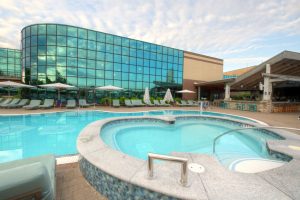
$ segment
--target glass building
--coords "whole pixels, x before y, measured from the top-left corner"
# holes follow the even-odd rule
[[[0,77],[16,78],[21,79],[21,71],[22,73],[21,64],[21,51],[19,50],[14,49],[0,48]]]
[[[70,84],[82,88],[89,88],[107,85],[112,85],[121,87],[128,91],[138,91],[142,92],[147,86],[154,95],[169,88],[173,90],[177,90],[182,88],[183,76],[183,51],[176,49],[128,38],[72,26],[56,24],[36,24],[25,27],[22,31],[22,64],[25,72],[23,78],[25,83],[35,85],[56,82],[60,82]]]

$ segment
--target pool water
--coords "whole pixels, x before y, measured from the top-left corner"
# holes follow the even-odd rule
[[[146,116],[169,115],[201,115],[199,114],[214,116],[222,116],[240,120],[251,121],[250,119],[218,113],[194,111],[170,110],[163,111],[137,112],[126,113],[91,111],[80,111],[62,112],[38,114],[22,115],[9,115],[11,116],[4,115],[0,116],[0,163],[8,161],[36,156],[49,153],[59,156],[68,155],[77,153],[76,144],[76,139],[80,132],[85,126],[94,121],[112,117],[131,116]]]
[[[116,124],[107,125],[102,130],[100,136],[104,141],[109,146],[124,153],[140,159],[146,160],[147,158],[148,152],[162,154],[169,154],[172,152],[187,152],[213,155],[213,142],[216,137],[225,132],[234,129],[240,128],[238,124],[229,122],[211,119],[193,118],[189,119],[177,118],[174,125],[161,122],[143,121],[138,123],[134,122],[123,122]],[[279,136],[256,130],[249,130],[236,131],[222,137],[216,142],[216,154],[221,163],[228,166],[233,162],[239,159],[249,158],[268,159],[276,159],[270,156],[266,147],[266,140],[271,139],[281,139]]]

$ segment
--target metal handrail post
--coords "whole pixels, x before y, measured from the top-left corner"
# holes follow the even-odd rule
[[[153,161],[154,159],[168,161],[179,163],[181,164],[181,175],[180,184],[184,186],[187,186],[188,180],[188,169],[187,171],[188,163],[188,159],[184,158],[177,157],[164,155],[151,153],[148,153],[148,176],[153,179],[154,171]]]

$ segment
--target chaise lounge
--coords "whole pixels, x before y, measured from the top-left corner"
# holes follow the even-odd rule
[[[54,99],[45,99],[44,102],[44,104],[39,106],[40,109],[49,109],[53,107],[54,107]]]
[[[31,100],[29,105],[23,106],[23,108],[29,110],[38,109],[40,105],[41,101],[42,100]]]
[[[20,108],[28,104],[29,103],[29,99],[21,99],[21,101],[19,101],[19,103],[12,105],[7,106],[6,108]]]
[[[76,100],[67,100],[66,108],[71,109],[76,108]]]
[[[54,155],[46,155],[42,156],[18,160],[0,164],[0,199],[36,199],[51,200],[55,199],[56,193],[56,184],[55,175],[56,161]]]
[[[20,100],[19,98],[15,99],[14,99],[10,102],[6,104],[2,105],[1,104],[1,108],[6,108],[12,105],[16,105]]]
[[[115,99],[112,101],[112,106],[116,108],[120,107],[120,103],[119,100]]]
[[[168,107],[172,105],[166,103],[164,100],[160,100],[161,107],[162,106],[167,106]]]
[[[131,100],[128,99],[124,101],[126,107],[134,107],[134,106],[131,101]]]
[[[90,105],[92,104],[88,104],[85,99],[79,99],[79,107],[85,107],[83,108],[88,107],[92,106]]]

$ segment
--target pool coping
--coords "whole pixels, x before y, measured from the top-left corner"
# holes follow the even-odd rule
[[[80,156],[102,171],[125,182],[145,188],[149,190],[177,198],[184,199],[213,199],[221,195],[228,195],[228,191],[214,192],[205,184],[212,181],[210,179],[205,181],[202,179],[208,174],[200,175],[189,172],[190,179],[194,183],[189,187],[182,187],[177,182],[180,174],[178,167],[170,169],[170,163],[155,164],[155,173],[157,173],[157,178],[153,180],[147,179],[147,164],[145,160],[138,159],[111,148],[103,142],[99,134],[103,126],[110,122],[121,120],[140,120],[147,119],[158,120],[166,122],[171,119],[166,116],[144,116],[140,117],[135,116],[131,117],[124,117],[110,118],[96,121],[91,123],[82,130],[77,139],[77,148]],[[278,168],[254,174],[244,174],[230,171],[224,168],[215,157],[201,154],[183,153],[174,153],[172,154],[187,157],[193,161],[198,161],[208,169],[213,169],[210,176],[221,171],[228,174],[225,181],[230,182],[234,177],[238,176],[238,182],[243,185],[243,181],[257,179],[254,188],[245,195],[251,197],[257,195],[258,187],[266,189],[264,194],[259,194],[264,196],[264,199],[279,197],[286,198],[300,197],[300,193],[295,192],[283,191],[277,187],[281,183],[282,177],[298,178],[300,182],[300,173],[288,176],[296,170],[295,166],[300,165],[300,152],[286,147],[291,144],[296,145],[300,145],[300,136],[284,131],[277,131],[275,132],[285,138],[285,140],[276,141],[274,140],[267,141],[267,145],[270,150],[286,154],[294,158],[290,162]],[[265,125],[250,122],[246,122],[242,120],[230,119],[224,117],[191,115],[178,115],[171,118],[190,117],[205,117],[222,120],[232,121],[236,123],[248,124],[250,126],[265,127]],[[276,184],[272,184],[268,179],[274,180],[276,176]],[[239,183],[235,186],[239,189]],[[235,195],[239,194],[238,190]],[[217,182],[212,184],[218,184]]]

